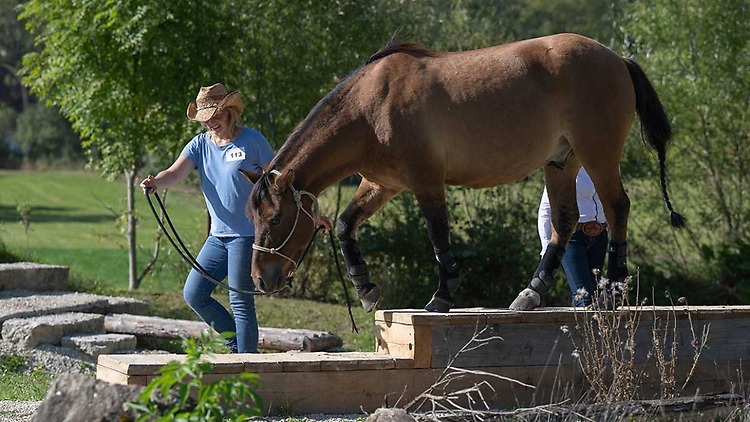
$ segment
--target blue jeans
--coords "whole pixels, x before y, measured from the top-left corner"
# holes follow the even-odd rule
[[[233,317],[223,305],[211,296],[217,286],[193,269],[189,273],[183,291],[184,298],[188,304],[207,324],[212,325],[218,333],[231,332],[236,334],[226,342],[231,349],[241,353],[257,353],[259,340],[257,316],[255,311],[254,296],[229,291],[229,300]],[[209,236],[206,240],[196,259],[211,277],[217,280],[228,278],[227,282],[230,287],[241,290],[255,290],[250,274],[254,237],[219,237]]]
[[[562,266],[572,293],[572,306],[586,306],[592,304],[592,298],[596,290],[596,279],[591,270],[596,269],[602,270],[607,250],[608,233],[606,229],[593,238],[585,234],[580,230],[576,230],[571,238],[562,260]],[[585,289],[588,295],[576,299],[579,289]]]

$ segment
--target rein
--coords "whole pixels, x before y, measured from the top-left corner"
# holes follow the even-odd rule
[[[248,295],[266,295],[262,292],[236,289],[210,276],[191,254],[178,234],[159,195],[155,192],[147,192],[147,201],[160,228],[180,256],[196,271],[212,283],[239,294]],[[296,227],[301,208],[315,223],[316,219],[307,211],[302,208],[301,199],[302,194],[292,187],[298,208],[294,225],[287,239],[277,248],[266,248],[253,244],[253,250],[279,255],[293,262],[295,267],[288,276],[291,286],[291,276],[309,252],[316,236],[323,226],[318,226],[298,261],[293,260],[276,250],[284,246],[290,238]],[[345,299],[352,326],[352,332],[359,333],[353,316],[348,292],[335,247],[333,233],[329,231],[329,237],[337,270],[344,292]],[[154,206],[150,196],[152,193],[155,197],[174,238],[166,229]],[[309,192],[302,191],[314,199],[315,210],[317,215],[317,198]]]
[[[245,295],[264,295],[264,292],[236,289],[212,277],[196,260],[185,245],[178,234],[173,224],[159,195],[154,191],[153,193],[147,192],[146,196],[150,207],[155,218],[162,231],[183,260],[190,264],[192,268],[208,280],[218,286],[221,286],[231,291]],[[180,245],[179,247],[168,230],[167,231],[162,220],[160,219],[151,199],[151,193],[155,196],[158,204],[175,238]]]

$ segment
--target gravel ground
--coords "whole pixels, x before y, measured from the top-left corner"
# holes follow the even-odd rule
[[[13,344],[0,339],[0,356],[17,355],[27,356],[27,364],[19,370],[24,373],[39,369],[52,374],[71,373],[81,373],[94,376],[96,372],[96,365],[94,359],[89,356],[72,349],[57,347],[49,345],[41,345],[36,349],[29,350],[21,348]],[[0,400],[0,422],[26,422],[31,421],[40,401],[18,401]]]

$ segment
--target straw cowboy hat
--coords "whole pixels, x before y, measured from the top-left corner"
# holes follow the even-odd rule
[[[235,107],[240,115],[243,109],[243,103],[237,90],[229,93],[223,84],[217,83],[207,87],[201,87],[195,101],[188,104],[187,115],[189,120],[200,122],[205,122],[209,120],[214,116],[216,112],[228,107]]]

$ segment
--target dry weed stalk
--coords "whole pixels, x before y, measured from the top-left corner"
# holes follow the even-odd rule
[[[654,358],[658,373],[662,399],[677,397],[685,388],[696,368],[700,355],[707,344],[710,324],[703,325],[700,339],[696,335],[689,307],[684,308],[692,337],[691,344],[694,350],[691,367],[679,389],[676,375],[678,350],[677,311],[673,302],[665,322],[653,309],[653,325],[651,331],[652,345],[636,345],[636,337],[646,299],[631,307],[628,298],[632,280],[629,276],[624,282],[610,285],[608,280],[601,278],[590,310],[582,311],[574,308],[576,337],[566,325],[560,328],[572,339],[575,349],[573,354],[594,394],[594,403],[609,403],[634,399],[644,377],[646,365],[636,364],[636,346],[641,350],[647,350],[646,358]],[[613,303],[621,305],[610,310],[608,306]],[[687,304],[685,298],[679,298],[680,303]],[[636,288],[636,298],[640,294]]]
[[[595,402],[609,402],[631,400],[634,396],[642,374],[637,371],[635,360],[636,335],[640,321],[641,309],[639,305],[629,310],[628,293],[631,279],[629,276],[625,281],[614,286],[608,286],[608,280],[601,278],[598,294],[593,296],[593,305],[589,311],[574,311],[576,324],[575,329],[579,334],[577,339],[564,327],[573,341],[575,349],[573,353],[581,367],[586,379],[596,395]],[[607,310],[609,303],[620,303],[624,305],[611,310]]]
[[[691,313],[685,297],[678,298],[679,303],[685,305],[683,311],[686,315],[691,335],[690,343],[693,348],[692,362],[684,381],[678,390],[676,380],[677,354],[678,337],[677,332],[677,310],[670,294],[666,291],[666,297],[670,300],[671,308],[667,315],[663,330],[661,321],[654,308],[652,335],[654,347],[654,353],[660,377],[661,387],[661,399],[678,397],[684,390],[695,371],[700,355],[707,345],[710,329],[710,324],[704,324],[701,330],[701,336],[697,337]],[[671,344],[666,344],[670,329],[670,318],[672,323],[671,332]],[[669,354],[665,353],[669,345]]]
[[[470,386],[454,390],[450,389],[452,383],[463,380],[468,376],[474,376],[499,379],[533,389],[536,387],[512,378],[480,370],[460,368],[453,366],[460,355],[483,347],[494,341],[503,341],[502,337],[496,336],[482,337],[490,327],[485,325],[481,330],[477,326],[471,338],[455,355],[451,357],[446,367],[436,381],[429,388],[414,399],[403,408],[409,411],[418,411],[428,404],[430,409],[426,414],[420,414],[425,419],[438,421],[443,420],[448,416],[465,418],[469,416],[474,420],[484,420],[484,415],[491,409],[483,391],[484,389],[496,393],[491,383],[486,380],[479,381]]]

